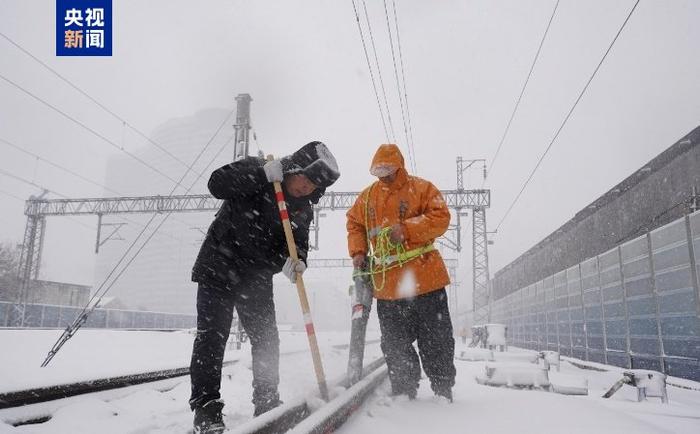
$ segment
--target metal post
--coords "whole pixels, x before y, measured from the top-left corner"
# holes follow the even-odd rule
[[[95,247],[95,254],[98,254],[99,252],[100,240],[101,236],[102,218],[102,213],[97,214],[98,218],[97,233]]]
[[[598,292],[600,300],[601,314],[600,318],[601,322],[603,339],[603,359],[605,364],[609,363],[608,362],[607,347],[607,335],[605,313],[605,309],[604,305],[603,294],[600,277],[601,273],[600,260],[599,254],[596,258],[597,280],[597,284]]]
[[[41,261],[43,253],[46,225],[46,218],[42,216],[37,218],[37,230],[36,235],[38,238],[35,242],[38,246],[35,245],[34,251],[33,268],[32,273],[33,275],[32,279],[36,281],[39,277],[39,274],[41,266]]]
[[[321,215],[320,214],[320,209],[314,207],[313,214],[313,226],[309,229],[312,229],[314,233],[314,242],[312,246],[309,242],[309,250],[319,250],[319,241],[320,219]]]
[[[456,160],[457,164],[457,184],[458,190],[464,190],[463,175],[464,170],[463,165],[463,160],[461,156],[458,156]]]
[[[588,338],[587,317],[587,313],[583,285],[583,277],[581,263],[576,266],[578,266],[580,279],[579,286],[581,301],[582,313],[582,317],[584,337],[584,341],[585,349],[584,347],[585,360],[589,360],[589,342]]]
[[[13,326],[22,328],[25,324],[26,307],[29,294],[29,283],[34,273],[34,264],[38,227],[40,218],[34,215],[28,215],[27,220],[20,258],[18,274],[19,284],[19,291],[17,303],[13,304],[14,315],[13,316]]]
[[[487,238],[485,208],[481,207],[475,207],[472,214],[473,220],[473,298],[474,320],[476,325],[482,325],[490,322],[490,308],[491,302],[490,285],[488,265],[488,245]]]
[[[237,107],[236,124],[234,125],[235,135],[234,160],[235,160],[249,156],[249,145],[251,124],[250,115],[250,104],[252,100],[251,96],[248,94],[239,94],[235,99],[237,103]]]
[[[698,275],[697,260],[697,252],[695,252],[693,241],[693,236],[690,223],[690,218],[687,214],[685,217],[685,223],[687,235],[687,241],[689,249],[689,260],[691,269],[692,283],[694,286],[695,291],[696,307],[696,311],[699,316],[700,314],[700,280]]]
[[[652,284],[652,292],[655,304],[655,317],[657,330],[657,334],[659,342],[659,357],[662,372],[666,373],[666,369],[664,359],[664,354],[665,354],[660,321],[660,311],[658,291],[656,285],[656,277],[653,258],[651,235],[648,231],[646,235],[649,262]]]
[[[628,361],[627,367],[631,369],[632,368],[631,357],[631,348],[630,327],[629,314],[627,302],[627,295],[625,279],[623,269],[623,260],[621,250],[621,246],[616,247],[618,251],[618,255],[620,274],[620,280],[622,288],[622,294],[624,306],[625,321],[626,343],[626,353]]]

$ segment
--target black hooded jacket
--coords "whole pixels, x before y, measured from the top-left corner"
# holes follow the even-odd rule
[[[213,171],[208,183],[208,189],[213,196],[224,201],[208,231],[192,270],[192,281],[222,287],[228,287],[239,282],[242,275],[251,272],[268,272],[272,274],[280,272],[289,253],[275,197],[273,184],[268,181],[263,170],[264,160],[256,157],[247,157]],[[317,189],[312,195],[301,198],[294,198],[285,191],[288,212],[299,256],[305,262],[308,249],[309,228],[313,218],[313,204],[318,202],[325,189]]]

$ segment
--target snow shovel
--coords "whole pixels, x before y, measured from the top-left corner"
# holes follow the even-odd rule
[[[303,315],[314,367],[321,397],[324,401],[329,401],[329,397],[328,390],[317,341],[309,304],[303,279],[301,275],[297,274],[296,281],[296,285]],[[273,182],[274,186],[277,202],[290,256],[294,260],[298,260],[297,250],[286,206],[286,203],[280,182]],[[275,158],[269,154],[267,158],[269,162]]]
[[[367,325],[371,309],[373,291],[369,276],[361,274],[366,270],[358,269],[354,269],[354,285],[351,289],[351,305],[352,309],[351,324],[351,330],[347,374],[348,386],[351,386],[359,381],[362,376],[366,333]]]

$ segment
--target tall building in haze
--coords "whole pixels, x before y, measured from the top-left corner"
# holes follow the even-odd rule
[[[190,271],[206,229],[215,214],[211,212],[173,213],[108,293],[130,308],[177,313],[193,313],[195,309],[196,284],[190,281]],[[114,155],[107,163],[105,185],[124,196],[169,195],[176,184],[166,177],[179,181],[186,172],[187,168],[206,145],[229,113],[222,109],[207,109],[188,117],[172,119],[157,127],[150,137],[156,143],[178,159],[172,157],[151,143],[125,128],[123,147],[165,175],[160,174],[125,154]],[[112,238],[100,247],[95,269],[95,289],[99,286],[150,218],[151,214],[104,215],[102,233],[104,238],[118,228]],[[233,160],[233,116],[216,136],[174,193],[183,194],[193,185],[188,194],[207,193],[206,184],[212,170]],[[166,215],[157,215],[142,238],[143,241]],[[114,192],[109,191],[104,196],[115,196]],[[132,253],[141,245],[142,241],[137,243]]]

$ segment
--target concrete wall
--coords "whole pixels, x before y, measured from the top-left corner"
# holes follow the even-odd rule
[[[640,169],[581,211],[571,220],[510,264],[495,273],[492,283],[494,299],[499,299],[515,291],[608,250],[622,243],[688,214],[692,209],[693,187],[700,193],[700,127],[698,127]]]

